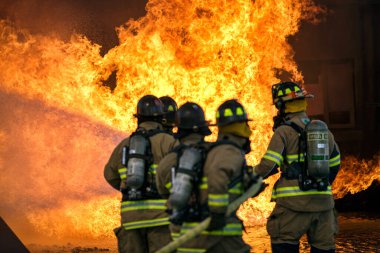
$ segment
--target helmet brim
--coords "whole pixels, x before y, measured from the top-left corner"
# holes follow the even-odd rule
[[[223,126],[234,123],[239,122],[250,122],[254,120],[252,119],[247,119],[245,120],[233,122],[230,122],[226,124],[220,125],[216,124],[218,123],[213,123],[208,126]]]

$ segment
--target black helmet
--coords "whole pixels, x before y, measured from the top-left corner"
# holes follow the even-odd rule
[[[232,123],[239,122],[244,122],[251,121],[251,119],[248,119],[248,116],[243,106],[235,99],[230,99],[232,100],[228,100],[221,104],[217,110],[216,115],[216,122],[217,126],[224,126]]]
[[[156,97],[152,95],[146,95],[140,99],[137,105],[137,113],[134,115],[137,117],[153,117],[162,116],[164,113],[164,106],[162,102]]]
[[[284,103],[289,101],[313,97],[313,95],[309,94],[302,88],[297,84],[293,82],[281,82],[283,83],[279,83],[272,85],[272,97],[273,103],[276,107],[276,108],[280,110],[283,107]]]
[[[168,96],[164,96],[159,98],[163,104],[164,106],[164,111],[165,115],[164,117],[165,121],[164,125],[170,126],[174,126],[175,124],[175,116],[178,109],[177,104],[175,101],[175,100]]]
[[[210,124],[205,119],[205,115],[203,110],[198,104],[191,102],[187,102],[181,106],[178,110],[176,116],[176,124],[179,129],[183,129],[196,130],[201,128],[206,127]]]

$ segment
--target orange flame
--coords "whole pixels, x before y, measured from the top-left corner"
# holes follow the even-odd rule
[[[341,165],[341,169],[333,185],[333,192],[336,198],[343,198],[347,194],[354,194],[364,190],[371,186],[374,181],[380,182],[380,154],[376,154],[371,160],[358,159],[358,158],[351,156],[347,157],[343,160]]]
[[[6,21],[0,21],[0,94],[21,96],[22,101],[42,101],[42,105],[21,108],[28,116],[27,120],[14,123],[22,130],[16,131],[10,125],[5,133],[0,136],[0,149],[5,140],[15,146],[19,147],[13,138],[19,138],[32,144],[32,149],[24,148],[32,158],[28,168],[31,174],[27,178],[36,187],[28,190],[23,204],[32,199],[39,204],[27,210],[27,218],[39,231],[58,237],[102,238],[106,235],[112,237],[112,228],[118,225],[118,205],[115,192],[111,191],[100,174],[112,147],[122,137],[118,131],[132,132],[137,122],[132,118],[137,100],[145,94],[172,95],[180,104],[186,101],[195,101],[205,108],[207,119],[213,119],[216,108],[226,99],[239,98],[254,121],[251,126],[255,131],[251,139],[253,151],[249,157],[249,163],[256,164],[264,153],[272,133],[271,129],[274,110],[271,104],[270,85],[280,80],[275,75],[282,71],[289,72],[295,81],[302,81],[302,77],[293,59],[293,52],[286,39],[297,32],[301,21],[305,19],[313,20],[320,9],[310,0],[242,0],[230,1],[210,0],[206,1],[152,0],[147,3],[147,15],[139,20],[132,20],[117,29],[121,45],[112,49],[103,57],[99,54],[100,47],[81,35],[73,35],[68,43],[53,37],[32,35],[24,30],[15,28]],[[240,216],[246,219],[255,219],[259,221],[266,217],[272,206],[267,200],[270,194],[268,190],[256,200],[246,202],[240,210]],[[24,192],[11,191],[12,178],[16,170],[7,170],[1,165],[4,176],[1,180],[2,192],[9,191],[13,194],[1,194],[1,200],[16,206],[17,200]],[[112,71],[117,71],[117,87],[112,91],[101,83],[110,76]],[[18,159],[8,159],[1,151],[0,164],[12,161],[20,168]],[[45,107],[50,118],[45,118],[40,110]],[[39,127],[27,125],[32,121],[45,131],[37,131]],[[258,214],[251,215],[251,209],[259,210]],[[89,120],[96,123],[76,124]],[[24,183],[25,178],[20,178],[18,184]],[[50,145],[58,139],[59,145]],[[57,184],[65,186],[63,191]],[[60,162],[54,163],[56,156]]]

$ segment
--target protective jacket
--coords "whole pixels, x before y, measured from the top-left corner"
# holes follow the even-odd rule
[[[172,151],[162,159],[158,165],[157,170],[157,174],[156,181],[157,189],[159,193],[163,198],[168,199],[170,195],[170,193],[172,186],[172,169],[177,165],[178,161],[178,153],[172,150]],[[176,145],[178,147],[182,145],[188,146],[203,143],[204,136],[195,133],[186,136],[178,141]],[[169,227],[173,240],[179,237],[180,230],[180,226],[175,225],[170,223]],[[169,203],[167,203],[167,207],[170,208]],[[204,187],[201,184],[200,187]],[[202,184],[205,185],[205,183]]]
[[[203,176],[201,184],[199,185],[200,193],[200,204],[208,209],[205,218],[210,212],[217,213],[225,213],[227,209],[228,204],[234,200],[244,192],[242,180],[243,170],[245,163],[245,154],[240,148],[243,144],[244,140],[229,134],[223,135],[218,135],[218,140],[227,140],[236,144],[235,145],[227,144],[216,145],[215,147],[211,148],[207,155],[203,168]],[[242,240],[242,223],[234,214],[227,218],[227,224],[223,229],[211,231],[203,231],[201,235],[181,246],[177,252],[211,252],[221,240],[230,239],[237,248],[231,249],[231,252],[246,252],[250,249]],[[172,153],[165,157],[159,165],[158,172],[159,175],[157,184],[160,193],[166,195],[170,192],[171,182],[170,168],[176,165],[177,154]],[[199,224],[200,221],[186,221],[181,225],[180,234],[185,233]],[[235,184],[231,185],[230,183],[238,178],[242,179]]]
[[[305,212],[319,212],[333,209],[334,203],[331,189],[331,185],[337,175],[340,165],[340,154],[338,146],[334,140],[333,135],[329,131],[329,148],[330,152],[329,161],[330,173],[329,180],[330,184],[326,191],[320,191],[313,189],[307,191],[303,191],[299,188],[298,179],[287,179],[285,175],[291,164],[298,161],[299,143],[299,135],[293,128],[288,125],[280,125],[275,131],[267,150],[260,163],[255,167],[254,171],[261,176],[265,178],[273,174],[277,173],[280,167],[281,172],[281,176],[274,186],[272,193],[272,200],[278,204],[294,211]],[[294,123],[303,128],[310,121],[305,112],[290,113],[286,118],[286,121]],[[302,155],[300,158],[301,163],[306,160]]]
[[[177,165],[177,161],[178,157],[177,152],[172,151],[162,159],[158,165],[157,170],[157,174],[156,179],[157,189],[160,195],[164,198],[169,198],[170,192],[172,185],[171,169]],[[177,140],[176,146],[183,145],[187,146],[196,144],[203,143],[204,136],[195,133],[186,136],[186,137],[180,139],[180,141]]]
[[[122,201],[121,206],[121,223],[125,230],[129,230],[141,228],[169,225],[168,216],[165,212],[165,199],[156,198],[158,199],[148,199],[132,201]],[[122,148],[129,145],[129,138],[126,138],[115,148],[104,170],[104,176],[108,183],[115,189],[120,190],[121,183],[127,176],[127,168],[122,163]],[[161,160],[175,145],[175,140],[173,136],[164,132],[160,132],[149,137],[154,164],[149,168],[149,173],[156,174],[157,165]],[[143,122],[138,127],[138,129],[153,130],[159,129],[162,130],[162,125],[155,122]],[[126,199],[124,195],[122,199]]]

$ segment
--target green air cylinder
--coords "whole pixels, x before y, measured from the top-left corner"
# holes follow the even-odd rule
[[[322,121],[318,120],[312,120],[305,128],[306,132],[307,144],[307,157],[308,173],[311,178],[320,179],[329,177],[329,151],[328,128],[326,124]]]

